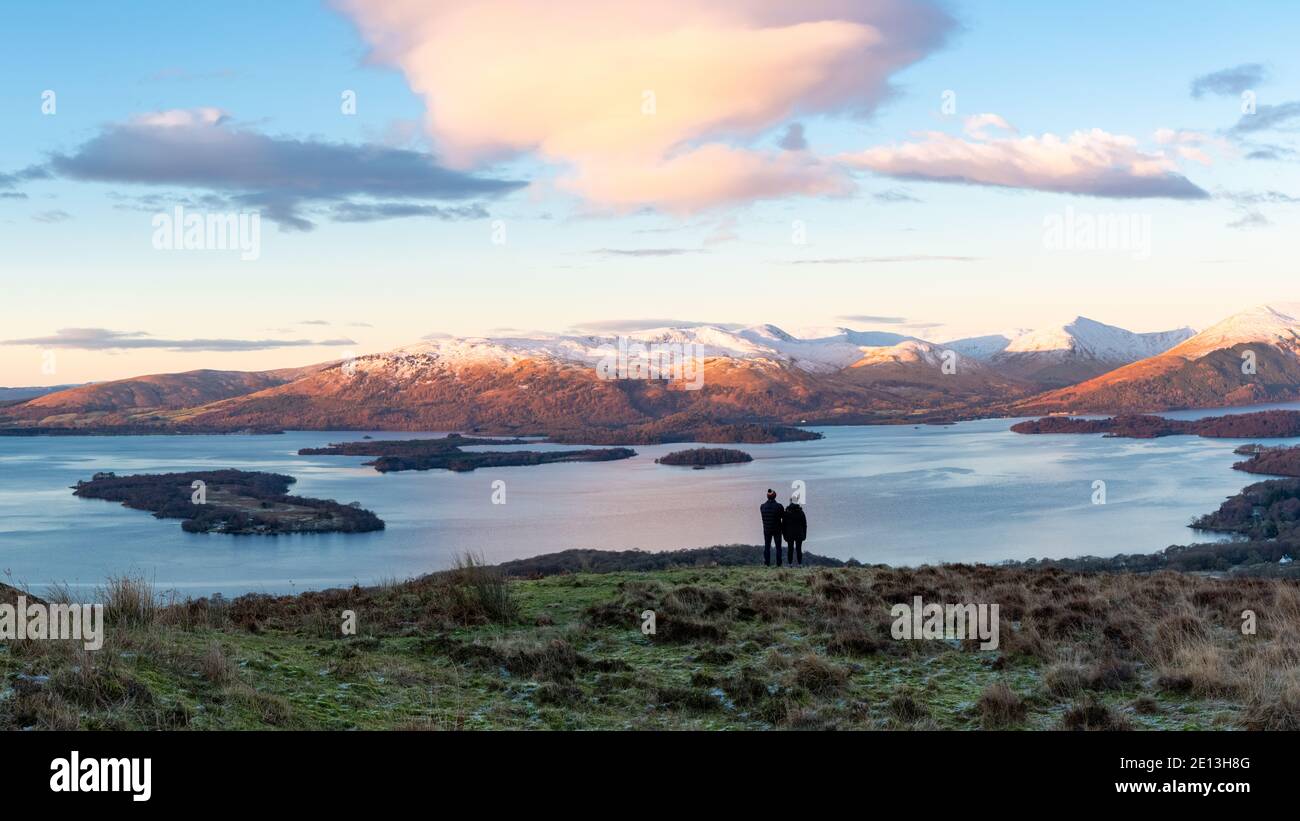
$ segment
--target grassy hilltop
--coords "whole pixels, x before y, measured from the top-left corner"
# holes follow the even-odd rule
[[[735,563],[754,560],[758,548],[731,547],[666,554],[606,554],[597,570],[619,563],[640,569],[518,577],[585,561],[579,551],[491,568],[473,565],[401,583],[280,597],[258,595],[161,604],[140,580],[118,579],[101,592],[112,625],[103,651],[90,654],[68,643],[25,642],[0,645],[0,725],[10,728],[615,729],[1247,728],[1300,729],[1300,591],[1293,580],[1218,578],[1168,571],[1140,574],[956,565],[908,569],[848,566],[781,569]],[[972,642],[892,640],[888,606],[915,596],[934,602],[1000,603],[1001,648],[982,652]],[[340,635],[343,610],[357,613],[358,635]],[[1241,634],[1241,610],[1258,614],[1257,635]],[[657,634],[642,635],[640,612],[657,611]]]

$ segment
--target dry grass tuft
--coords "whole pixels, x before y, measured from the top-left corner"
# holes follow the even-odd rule
[[[997,682],[985,688],[977,703],[977,709],[980,715],[982,726],[988,729],[1004,728],[1015,724],[1023,720],[1027,712],[1027,705],[1005,682]]]

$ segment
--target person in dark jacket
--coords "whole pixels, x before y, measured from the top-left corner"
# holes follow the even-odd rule
[[[794,566],[797,557],[798,564],[802,567],[802,546],[807,534],[807,522],[805,513],[801,505],[792,499],[785,508],[782,523],[783,534],[787,544],[788,554],[787,563]]]
[[[767,489],[767,501],[760,506],[760,511],[763,528],[765,565],[770,565],[771,543],[775,542],[777,567],[781,566],[782,560],[782,524],[784,509],[776,499],[776,493],[771,489]]]

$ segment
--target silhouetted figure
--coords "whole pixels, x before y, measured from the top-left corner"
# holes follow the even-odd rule
[[[760,510],[763,527],[764,543],[764,555],[765,565],[770,565],[770,555],[773,542],[775,542],[777,567],[781,566],[782,560],[782,523],[785,509],[776,500],[776,492],[768,488],[767,493],[767,501],[760,506]]]
[[[803,507],[792,499],[784,511],[782,523],[783,534],[788,546],[788,556],[787,561],[790,565],[794,565],[797,557],[798,564],[802,566],[802,546],[807,534],[807,521]]]

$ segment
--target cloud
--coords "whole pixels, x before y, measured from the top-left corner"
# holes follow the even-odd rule
[[[687,328],[718,325],[726,328],[727,323],[713,323],[675,319],[660,319],[648,318],[643,319],[602,320],[578,323],[572,327],[578,330],[600,333],[615,333],[632,332],[669,327],[676,328]]]
[[[1264,65],[1257,63],[1247,63],[1214,72],[1197,77],[1191,82],[1190,89],[1191,97],[1199,99],[1208,93],[1221,96],[1236,95],[1262,84],[1266,79],[1267,71]]]
[[[315,226],[302,212],[305,205],[319,202],[334,206],[334,219],[357,221],[416,215],[393,205],[392,200],[414,201],[419,200],[454,200],[498,196],[523,187],[523,182],[482,177],[438,166],[429,155],[409,150],[269,136],[237,126],[219,109],[203,108],[149,113],[107,127],[70,154],[54,154],[49,165],[57,173],[77,180],[198,188],[226,197],[237,206],[258,208],[285,228],[308,230]],[[434,209],[420,211],[424,216],[445,216]],[[376,203],[365,202],[365,197],[382,200]]]
[[[1300,197],[1275,190],[1264,190],[1256,191],[1246,190],[1244,191],[1223,191],[1218,194],[1224,198],[1238,204],[1250,205],[1269,204],[1300,204]]]
[[[1227,228],[1234,228],[1238,229],[1264,227],[1272,224],[1269,219],[1261,212],[1256,209],[1250,208],[1244,208],[1239,218],[1227,224]]]
[[[842,315],[836,318],[843,321],[874,324],[906,324],[906,318],[902,317],[880,316],[870,315]]]
[[[161,339],[142,332],[123,332],[100,328],[64,328],[49,336],[20,339],[0,340],[0,345],[27,346],[88,350],[163,349],[177,351],[223,351],[227,352],[268,350],[282,348],[356,345],[351,339],[307,340],[180,339]]]
[[[1245,152],[1245,159],[1252,160],[1279,161],[1296,159],[1299,154],[1296,150],[1285,146],[1257,143],[1248,143],[1242,142],[1239,147]]]
[[[923,0],[810,0],[794,4],[757,0],[664,0],[654,3],[612,3],[607,0],[483,0],[472,5],[424,0],[335,0],[372,47],[371,60],[400,68],[412,89],[426,99],[426,129],[452,167],[470,168],[507,157],[532,154],[563,169],[556,184],[599,208],[626,212],[648,207],[679,213],[767,198],[848,194],[853,180],[838,166],[792,152],[776,152],[747,147],[746,143],[805,114],[869,114],[891,93],[890,77],[940,47],[955,23],[939,5]]]
[[[1167,146],[1182,158],[1207,166],[1211,165],[1213,161],[1205,149],[1212,146],[1220,153],[1227,154],[1235,152],[1232,146],[1227,140],[1196,131],[1160,128],[1153,135],[1157,143]]]
[[[926,255],[917,255],[844,257],[793,260],[793,264],[860,264],[928,262],[938,261],[957,262],[968,262],[981,261],[982,257],[962,256]]]
[[[802,151],[807,149],[808,145],[802,124],[796,122],[789,124],[778,143],[779,147],[788,151]]]
[[[594,250],[590,253],[601,255],[640,257],[656,257],[675,256],[699,253],[703,253],[704,249],[696,248],[660,248],[626,249],[603,248]]]
[[[72,215],[60,209],[55,209],[36,213],[31,216],[34,221],[45,223],[56,223],[65,221],[71,219]]]
[[[1240,216],[1226,226],[1230,228],[1254,228],[1270,226],[1272,222],[1258,207],[1264,205],[1291,205],[1300,204],[1300,197],[1270,189],[1264,190],[1218,191],[1217,196],[1230,202]]]
[[[48,178],[50,173],[42,166],[32,165],[11,173],[0,172],[0,198],[7,199],[27,199],[27,194],[13,190],[19,183]]]
[[[878,201],[888,203],[918,203],[923,201],[904,190],[896,188],[891,188],[872,193],[872,197]]]
[[[990,128],[1009,133],[1018,133],[1016,129],[1001,116],[991,113],[982,113],[966,117],[963,122],[963,131],[969,136],[975,139],[984,140],[989,139],[988,130]]]
[[[1290,101],[1273,105],[1264,104],[1258,105],[1253,113],[1243,114],[1239,121],[1230,131],[1237,134],[1276,129],[1287,125],[1293,120],[1300,118],[1300,101]]]
[[[377,203],[344,202],[333,207],[330,212],[335,220],[341,222],[365,222],[408,217],[422,217],[433,218],[445,221],[479,219],[485,219],[490,215],[483,207],[477,204],[455,207],[446,207],[416,203],[385,202]]]
[[[937,132],[923,132],[917,142],[872,148],[840,158],[846,163],[896,178],[992,186],[1118,198],[1148,198],[1203,199],[1210,195],[1178,172],[1175,163],[1167,155],[1139,150],[1136,139],[1095,129],[1075,132],[1065,139],[1054,135],[994,138],[977,128],[978,135],[969,140]]]
[[[50,177],[48,172],[44,167],[33,165],[12,173],[6,173],[0,172],[0,188],[11,188],[18,183],[36,179],[44,179]]]

